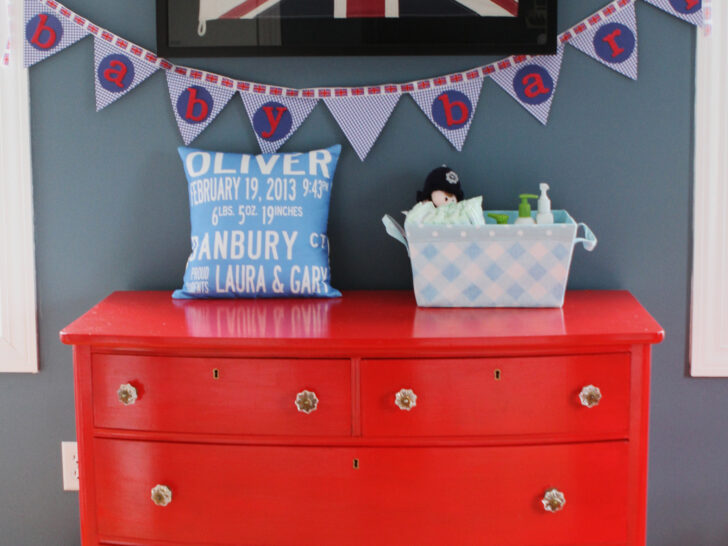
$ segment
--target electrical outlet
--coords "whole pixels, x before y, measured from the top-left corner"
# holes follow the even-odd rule
[[[63,490],[68,491],[79,491],[79,474],[78,453],[77,442],[61,442],[62,458]]]

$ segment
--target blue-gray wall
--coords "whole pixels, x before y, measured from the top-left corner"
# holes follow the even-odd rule
[[[569,287],[630,289],[667,330],[667,340],[654,349],[651,413],[648,542],[654,546],[728,544],[726,452],[728,448],[726,381],[690,379],[686,367],[690,259],[692,124],[695,31],[689,26],[639,1],[640,79],[633,83],[571,48],[567,49],[549,126],[543,127],[491,81],[487,80],[464,152],[457,153],[407,97],[402,100],[366,162],[361,163],[346,143],[336,177],[330,215],[334,285],[340,288],[410,288],[410,267],[402,248],[385,234],[379,217],[410,207],[427,171],[444,162],[459,172],[467,194],[484,194],[487,208],[513,208],[519,192],[536,190],[538,181],[550,181],[554,205],[589,223],[601,241],[594,254],[576,250]],[[175,148],[181,143],[169,103],[164,76],[158,73],[131,94],[99,113],[95,113],[91,39],[87,39],[31,69],[33,165],[41,371],[38,375],[0,375],[0,545],[71,545],[78,542],[77,494],[61,492],[60,441],[75,439],[71,350],[58,342],[58,331],[111,291],[119,289],[171,289],[179,285],[188,250],[188,211],[185,180]],[[463,69],[492,60],[480,57],[196,59],[191,64],[238,77],[295,86],[401,81]],[[155,49],[154,7],[152,1],[66,0],[69,6],[100,24],[148,48]],[[194,144],[202,148],[252,152],[258,149],[240,100],[233,100]],[[305,150],[344,141],[344,136],[322,104],[282,150]],[[559,29],[568,27],[604,5],[606,0],[561,0]]]

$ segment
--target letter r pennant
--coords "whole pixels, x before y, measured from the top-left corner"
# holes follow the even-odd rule
[[[262,152],[267,153],[274,153],[285,143],[307,118],[318,102],[318,99],[297,97],[272,96],[239,91],[247,114],[250,120]]]
[[[433,124],[451,143],[460,152],[470,129],[484,80],[480,75],[474,79],[453,84],[437,86],[433,80],[426,82],[429,86],[425,89],[409,92],[413,99]]]
[[[500,68],[490,76],[494,81],[543,124],[546,126],[556,89],[565,48],[563,44],[558,44],[556,54],[531,57],[517,64],[514,57],[509,58],[510,64],[507,68]]]
[[[64,8],[66,15],[60,13],[46,6],[39,0],[25,0],[24,7],[23,49],[24,57],[24,64],[26,68],[39,62],[75,43],[89,34],[84,28],[73,22],[74,13]]]

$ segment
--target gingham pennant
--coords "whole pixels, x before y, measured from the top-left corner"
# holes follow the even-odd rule
[[[556,55],[545,55],[533,57],[528,57],[520,63],[516,63],[514,58],[509,59],[509,66],[492,73],[491,78],[544,125],[547,123],[560,72],[563,57],[564,45],[558,44]]]
[[[461,151],[470,128],[478,102],[484,79],[482,76],[470,80],[453,84],[437,86],[434,79],[418,83],[418,87],[423,87],[426,83],[427,87],[410,93],[412,97],[431,122],[451,143],[457,150]]]
[[[62,6],[58,11],[46,6],[39,0],[26,0],[24,7],[24,66],[29,67],[66,48],[89,34],[83,27],[73,22],[74,13]]]
[[[318,99],[294,97],[276,96],[240,91],[244,106],[252,125],[262,153],[275,153],[302,124],[317,104]]]
[[[190,144],[215,118],[229,101],[235,92],[233,88],[224,87],[204,81],[200,72],[179,67],[166,71],[167,81],[172,108],[183,140],[186,145]],[[178,73],[178,71],[198,75],[198,78]]]
[[[596,14],[570,30],[573,35],[567,42],[571,45],[610,68],[636,81],[638,70],[638,36],[634,0],[628,0],[623,7],[608,16]],[[595,23],[590,22],[595,18],[599,18]]]
[[[160,68],[156,63],[152,63],[132,54],[121,48],[111,44],[101,37],[94,37],[94,73],[96,97],[96,110],[99,111],[127,93],[149,77]]]
[[[401,96],[401,93],[385,93],[387,94],[367,95],[345,97],[323,98],[324,102],[351,144],[361,161],[365,159],[384,127]]]
[[[673,15],[697,26],[703,26],[704,22],[704,13],[702,0],[645,0],[649,3]]]

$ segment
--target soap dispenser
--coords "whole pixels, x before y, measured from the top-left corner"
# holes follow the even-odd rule
[[[520,194],[518,199],[522,199],[518,209],[518,217],[515,222],[515,224],[535,224],[535,220],[531,217],[531,207],[528,199],[536,199],[539,197],[537,195],[529,194]]]
[[[538,208],[536,220],[536,224],[554,224],[554,217],[551,211],[551,202],[546,192],[550,189],[548,183],[541,183],[539,186],[541,194],[538,200]]]

